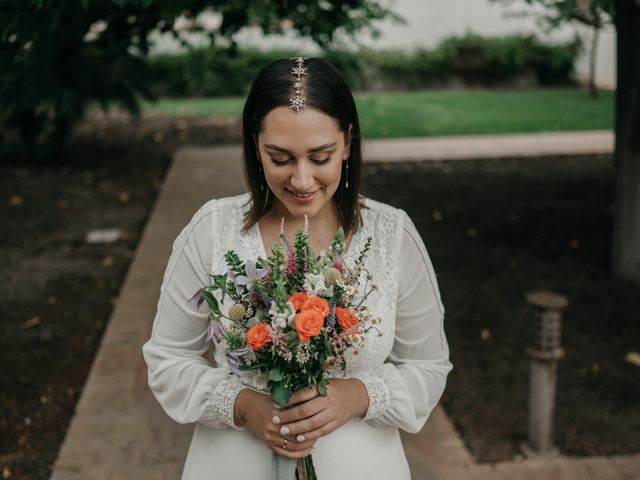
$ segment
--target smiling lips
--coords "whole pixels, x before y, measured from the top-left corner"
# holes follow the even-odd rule
[[[315,196],[317,192],[317,190],[313,192],[309,192],[302,194],[303,193],[294,192],[290,190],[286,190],[289,194],[296,202],[301,203],[309,203]]]

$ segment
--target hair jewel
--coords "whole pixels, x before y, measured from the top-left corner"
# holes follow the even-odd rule
[[[292,68],[291,73],[295,78],[294,83],[295,96],[290,99],[290,108],[291,108],[297,111],[306,107],[305,101],[306,99],[300,95],[302,88],[302,83],[301,78],[307,74],[307,68],[304,64],[305,58],[301,57],[297,57],[295,58],[290,58],[295,62],[295,66]]]

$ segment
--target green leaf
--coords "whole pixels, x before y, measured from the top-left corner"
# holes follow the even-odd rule
[[[222,315],[217,301],[215,297],[209,292],[204,290],[203,295],[204,297],[211,310],[215,312],[218,315]]]
[[[326,396],[328,392],[327,390],[328,382],[326,379],[322,379],[318,384],[317,387],[318,393],[323,396]]]
[[[284,377],[283,373],[279,367],[275,367],[269,371],[269,377],[268,375],[269,380],[276,382],[278,382],[282,381]]]
[[[271,388],[271,393],[272,399],[277,406],[284,407],[288,403],[291,397],[292,393],[291,387],[285,384],[285,382],[273,382]]]

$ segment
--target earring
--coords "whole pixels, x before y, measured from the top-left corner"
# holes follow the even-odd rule
[[[348,158],[346,161],[346,166],[345,183],[345,189],[348,189],[349,186],[348,181],[348,167],[349,163],[348,162]]]

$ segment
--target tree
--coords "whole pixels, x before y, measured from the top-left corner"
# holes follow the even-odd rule
[[[596,98],[597,90],[595,76],[599,34],[602,28],[613,23],[613,0],[522,0],[528,4],[541,8],[534,13],[544,27],[550,30],[555,29],[568,22],[576,22],[587,26],[592,29],[591,43],[589,53],[589,72],[588,89],[591,96]],[[497,0],[504,4],[512,4],[515,0]]]
[[[617,33],[617,82],[615,106],[615,147],[614,160],[616,177],[612,258],[612,271],[619,277],[628,279],[640,284],[640,0],[523,0],[530,4],[537,3],[549,8],[548,15],[559,21],[572,21],[569,15],[559,16],[560,11],[568,12],[569,5],[590,11],[598,11],[611,17]]]
[[[612,264],[614,272],[624,278],[630,279],[640,284],[640,3],[636,0],[614,0],[615,12],[614,19],[617,35],[617,75],[615,133],[615,158],[616,184],[615,211]]]
[[[153,99],[150,89],[150,69],[146,61],[150,46],[148,38],[151,31],[170,32],[186,45],[185,33],[205,32],[213,43],[224,38],[234,47],[233,36],[244,26],[257,25],[266,33],[282,33],[285,25],[325,47],[332,42],[337,30],[352,34],[366,27],[375,32],[370,21],[394,15],[376,0],[324,0],[320,2],[297,0],[274,2],[267,0],[184,0],[180,2],[163,0],[0,0],[0,120],[5,127],[18,130],[24,144],[33,146],[41,136],[47,138],[58,151],[62,148],[72,129],[82,117],[90,103],[98,103],[106,111],[113,102],[121,104],[132,113],[139,113],[139,98]],[[208,9],[220,15],[221,21],[215,30],[200,24],[200,14]],[[178,22],[187,28],[177,29]]]

